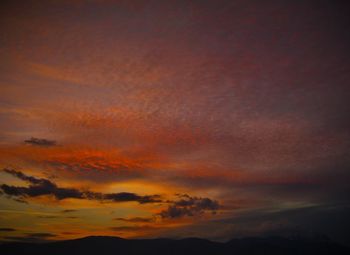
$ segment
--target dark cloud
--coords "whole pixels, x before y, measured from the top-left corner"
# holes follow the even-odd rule
[[[56,145],[56,141],[52,140],[42,139],[31,137],[30,139],[23,141],[27,144],[29,144],[37,146],[43,146],[45,147],[54,146]]]
[[[132,218],[114,218],[113,220],[121,221],[126,222],[140,223],[151,222],[155,219],[152,218],[140,217],[136,217]]]
[[[42,238],[46,238],[53,237],[57,236],[57,235],[50,233],[28,233],[27,236],[29,237]]]
[[[46,240],[44,239],[32,237],[20,236],[5,236],[7,237],[2,237],[5,239],[10,241],[23,242],[27,242],[31,243],[36,242],[42,242]]]
[[[18,196],[22,200],[28,197],[35,197],[45,195],[50,195],[55,197],[56,199],[61,200],[69,198],[82,199],[86,199],[106,201],[119,202],[137,202],[141,204],[150,203],[162,202],[159,195],[147,195],[143,196],[133,193],[126,192],[114,193],[109,193],[105,194],[97,192],[86,191],[82,191],[78,189],[72,188],[65,188],[59,187],[54,183],[49,180],[30,176],[26,175],[22,172],[10,169],[4,169],[3,171],[29,183],[30,185],[26,187],[11,186],[6,184],[1,184],[0,188],[3,193],[10,196],[14,196],[18,200]],[[64,210],[63,213],[73,212],[75,210]]]
[[[70,209],[65,209],[67,210],[62,210],[61,213],[66,213],[75,212],[78,210]]]
[[[27,204],[27,201],[26,201],[22,199],[17,198],[13,198],[14,201],[21,203]]]
[[[30,176],[28,176],[19,171],[12,169],[4,168],[3,171],[16,177],[24,181],[34,184],[45,184],[51,183],[51,182],[45,179],[37,178]]]
[[[17,230],[13,228],[0,228],[0,232],[12,232]]]
[[[67,198],[83,198],[83,193],[76,189],[68,188],[63,188],[57,187],[57,185],[49,180],[41,178],[38,178],[26,175],[19,171],[14,170],[10,169],[4,169],[4,172],[8,173],[26,182],[30,183],[29,187],[23,187],[11,186],[3,183],[0,187],[4,193],[11,196],[26,197],[34,197],[44,195],[54,195],[57,199],[61,200]]]
[[[63,232],[60,234],[67,235],[75,235],[79,233],[74,232]]]
[[[49,215],[39,215],[38,218],[49,219],[59,218],[59,216]]]
[[[142,196],[132,193],[126,192],[122,192],[120,193],[115,193],[105,194],[104,197],[105,199],[110,200],[117,202],[121,202],[136,201],[140,203],[141,204],[147,203],[151,203],[162,202],[159,195],[152,195]]]
[[[147,226],[125,226],[111,227],[110,229],[114,231],[126,232],[130,232],[143,230],[144,231],[156,229],[156,227],[154,227],[146,225]]]
[[[22,172],[10,169],[5,169],[3,171],[31,184],[27,187],[22,187],[12,186],[5,184],[0,185],[1,190],[7,195],[19,197],[23,198],[28,197],[35,197],[43,195],[52,195],[59,200],[67,198],[83,198],[83,193],[76,189],[68,188],[60,188],[54,183],[49,180],[25,175]]]
[[[43,242],[48,241],[48,238],[52,238],[57,236],[57,235],[50,233],[44,233],[38,232],[40,233],[28,233],[23,236],[7,236],[2,238],[12,241],[27,242]]]
[[[80,217],[73,216],[69,216],[63,217],[65,216],[50,215],[40,215],[36,217],[44,219],[50,219],[63,218],[72,219],[76,219]]]
[[[207,211],[212,211],[210,212],[215,213],[220,207],[218,202],[214,200],[208,198],[196,197],[192,197],[186,194],[182,195],[178,195],[179,200],[173,201],[171,205],[165,210],[160,213],[161,218],[178,218],[186,216],[193,216],[200,215]]]

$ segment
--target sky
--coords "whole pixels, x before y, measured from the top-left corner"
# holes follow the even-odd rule
[[[310,236],[324,234],[339,242],[350,243],[349,199],[350,159],[349,155],[350,37],[350,18],[348,1],[287,1],[283,0],[185,1],[121,1],[105,0],[77,1],[2,1],[0,13],[0,241],[41,241],[70,239],[93,235],[119,236],[124,238],[197,237],[223,241],[238,237],[268,235]]]

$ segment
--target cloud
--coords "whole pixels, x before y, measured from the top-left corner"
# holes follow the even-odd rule
[[[180,218],[186,216],[197,216],[202,214],[208,211],[212,211],[210,212],[215,213],[220,207],[218,202],[214,200],[208,198],[196,197],[192,197],[186,194],[178,195],[179,200],[173,202],[167,209],[160,212],[160,216],[163,218]]]
[[[193,0],[185,9],[181,0],[170,3],[146,5],[128,10],[115,13],[110,6],[88,7],[75,20],[76,8],[63,8],[58,12],[51,12],[52,5],[34,5],[29,8],[14,4],[3,13],[6,38],[3,58],[8,59],[1,67],[1,114],[0,118],[1,162],[11,160],[10,165],[30,166],[34,169],[46,168],[76,183],[97,183],[102,187],[108,182],[120,182],[125,180],[142,180],[139,185],[157,185],[167,193],[178,187],[193,192],[208,191],[221,197],[219,201],[231,208],[237,204],[230,199],[245,201],[236,205],[245,208],[236,213],[225,209],[225,213],[234,215],[254,207],[300,203],[348,202],[349,156],[349,123],[348,113],[349,75],[348,68],[350,60],[347,6],[339,2],[314,4],[316,1],[300,4],[295,1],[269,1],[265,3],[258,1],[219,1],[209,1],[206,5]],[[193,202],[186,201],[176,205],[171,202],[158,210],[166,217],[181,215],[193,215]],[[40,138],[63,137],[68,147],[44,147],[38,138],[19,138],[28,133]],[[105,194],[85,192],[79,188],[85,199],[102,200]],[[149,155],[126,152],[130,148],[146,151]],[[25,146],[12,146],[14,142],[29,139]],[[20,195],[11,197],[29,199],[29,195]],[[60,186],[60,181],[45,177]],[[31,193],[34,188],[27,187],[26,193]],[[332,218],[324,221],[331,225]]]
[[[121,202],[136,201],[140,203],[140,204],[149,203],[162,202],[159,195],[150,195],[142,196],[132,193],[126,192],[123,192],[119,193],[115,193],[105,194],[104,197],[106,199],[111,200],[115,202]]]
[[[51,238],[58,236],[56,234],[48,233],[43,233],[40,232],[36,233],[28,233],[23,236],[7,236],[2,238],[13,241],[26,242],[40,242],[49,241],[46,239]]]
[[[0,228],[0,232],[12,232],[17,230],[13,228]]]
[[[12,199],[17,202],[27,204],[27,201],[26,201],[22,199],[16,198]]]
[[[76,235],[80,233],[65,231],[67,232],[63,232],[60,234],[67,235]]]
[[[6,194],[12,196],[24,198],[27,197],[35,197],[43,195],[53,195],[56,199],[61,200],[67,198],[83,198],[83,193],[76,189],[72,188],[60,188],[54,183],[49,180],[25,175],[22,172],[10,169],[4,169],[4,173],[5,172],[14,176],[26,182],[30,183],[29,187],[22,187],[12,186],[5,184],[0,185],[1,190]]]
[[[97,192],[87,191],[82,191],[78,189],[74,188],[65,188],[59,187],[54,183],[49,180],[41,178],[38,178],[26,175],[22,172],[10,169],[4,169],[3,171],[31,184],[27,187],[12,186],[5,184],[1,184],[0,189],[5,195],[13,196],[17,199],[19,196],[22,200],[28,197],[35,197],[45,195],[50,195],[55,197],[56,199],[61,200],[69,198],[95,200],[117,202],[137,202],[141,204],[150,203],[162,202],[159,195],[144,195],[144,196],[129,192],[111,193],[106,194]],[[63,213],[72,212],[75,210],[64,210]]]
[[[114,218],[113,220],[121,221],[126,222],[141,223],[152,222],[153,220],[153,218],[139,217],[135,217],[131,218]]]
[[[52,219],[59,218],[59,216],[49,215],[40,215],[36,217],[46,219]]]
[[[31,144],[31,145],[48,147],[50,146],[54,146],[56,145],[56,141],[52,140],[42,139],[31,137],[30,139],[23,141],[27,144]]]
[[[40,215],[36,217],[39,217],[37,218],[48,219],[52,219],[63,218],[72,219],[76,219],[80,217],[72,216],[67,216],[63,217],[65,216],[51,215]],[[71,211],[75,211],[77,210],[73,210]]]
[[[50,233],[30,233],[26,235],[30,237],[41,238],[45,238],[54,237],[57,235]]]
[[[40,179],[30,176],[28,176],[19,171],[17,171],[12,169],[4,168],[3,171],[16,177],[24,181],[26,181],[33,184],[44,184],[49,182],[51,182],[45,179]]]
[[[75,212],[78,210],[70,209],[65,209],[67,210],[62,210],[61,213],[66,213]]]
[[[142,231],[140,230],[144,231],[156,229],[157,228],[152,226],[146,225],[147,226],[143,225],[144,226],[125,226],[111,227],[110,229],[114,231],[130,232],[137,231]]]

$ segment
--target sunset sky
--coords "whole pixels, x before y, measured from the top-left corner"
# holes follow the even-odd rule
[[[33,241],[70,239],[93,235],[119,236],[124,238],[199,237],[222,241],[244,236],[323,233],[340,242],[350,242],[350,185],[350,123],[349,119],[350,73],[350,10],[347,1],[221,0],[204,1],[156,0],[142,1],[84,0],[48,1],[2,1],[0,11],[0,241]]]

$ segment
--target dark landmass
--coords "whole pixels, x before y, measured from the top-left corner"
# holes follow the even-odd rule
[[[107,254],[126,254],[130,255],[149,254],[180,254],[184,255],[188,254],[211,255],[224,255],[228,254],[237,255],[259,255],[264,254],[268,255],[311,254],[330,254],[334,255],[341,254],[350,254],[350,247],[345,246],[325,240],[295,240],[279,237],[234,239],[226,243],[222,243],[196,238],[190,238],[178,240],[166,239],[124,239],[116,237],[96,236],[91,236],[80,239],[42,243],[30,243],[16,242],[4,243],[0,245],[0,254],[4,255],[11,254],[19,255],[23,254],[27,255],[31,254],[40,255],[40,254],[57,255],[83,254],[88,255],[96,254],[100,255]]]

